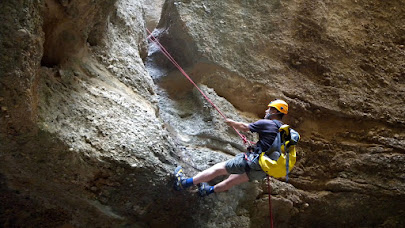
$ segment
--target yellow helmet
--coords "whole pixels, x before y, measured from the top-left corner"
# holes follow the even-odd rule
[[[272,107],[276,108],[279,112],[286,114],[288,113],[288,105],[285,101],[277,99],[275,100],[270,102],[268,106],[268,107]]]

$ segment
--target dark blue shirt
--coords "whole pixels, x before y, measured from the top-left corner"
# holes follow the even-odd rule
[[[273,144],[274,140],[276,137],[279,130],[279,128],[282,124],[282,122],[275,120],[276,121],[265,119],[262,119],[248,125],[251,132],[257,132],[259,135],[259,140],[256,145],[256,146],[260,147],[263,152],[268,150],[271,146]],[[274,122],[277,121],[280,125],[279,126]]]

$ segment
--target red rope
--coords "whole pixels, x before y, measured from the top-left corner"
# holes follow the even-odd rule
[[[154,37],[150,31],[146,28],[146,29],[149,34],[148,39],[159,46],[162,52],[177,68],[198,90],[203,96],[219,113],[226,121],[226,117],[219,109],[194,82],[183,69],[175,60],[159,41]],[[269,207],[271,222],[271,228],[273,228],[273,220],[271,202],[271,194],[270,179],[268,175],[267,177],[268,184],[269,200]],[[235,131],[241,138],[245,144],[250,144],[250,145],[254,144],[254,142],[248,141],[245,136],[240,133],[235,127],[232,127]]]
[[[270,227],[273,228],[273,217],[272,212],[271,197],[271,193],[270,178],[271,177],[267,176],[268,188],[269,202],[269,206],[270,220],[271,224],[270,222]]]
[[[188,75],[183,69],[170,54],[158,40],[154,37],[150,31],[146,28],[147,32],[150,34],[147,38],[151,41],[159,46],[162,52],[178,69],[198,90],[203,96],[219,113],[226,121],[227,118],[212,101],[206,95],[195,83]],[[252,144],[252,142],[248,141],[245,136],[240,133],[235,127],[232,127],[235,131],[241,138],[245,144]]]

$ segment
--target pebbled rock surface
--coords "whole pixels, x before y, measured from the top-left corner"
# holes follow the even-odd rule
[[[0,1],[0,106],[0,227],[268,227],[270,222],[268,206],[269,193],[266,180],[247,183],[223,193],[200,199],[195,188],[177,193],[172,188],[172,170],[181,163],[187,175],[192,175],[218,162],[228,159],[243,150],[244,146],[236,133],[225,125],[222,118],[188,81],[183,78],[160,53],[155,45],[147,43],[145,28],[153,29],[159,20],[154,33],[205,93],[229,118],[249,122],[261,118],[270,99],[283,98],[290,104],[291,110],[285,121],[301,133],[298,162],[287,183],[282,179],[271,179],[271,195],[275,227],[404,227],[404,202],[405,120],[403,116],[405,99],[404,44],[404,8],[401,1],[309,1],[305,0],[273,1],[165,1],[159,21],[161,1],[51,0],[17,1]],[[247,134],[249,140],[257,140],[253,134]]]

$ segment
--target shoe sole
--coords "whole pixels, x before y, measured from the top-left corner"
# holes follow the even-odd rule
[[[174,189],[178,191],[179,191],[183,189],[181,185],[181,179],[182,173],[184,176],[183,171],[181,166],[177,166],[174,172],[175,180],[174,185]]]
[[[200,196],[203,197],[207,196],[206,189],[205,191],[205,186],[209,184],[205,182],[202,182],[202,184],[201,182],[198,190],[200,191],[198,191]]]

